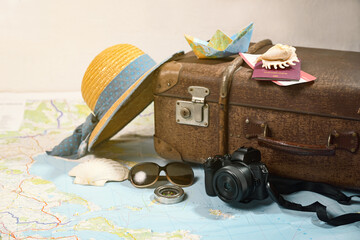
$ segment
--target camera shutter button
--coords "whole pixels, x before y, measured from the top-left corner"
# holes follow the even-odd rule
[[[260,165],[260,166],[262,173],[267,174],[268,172],[267,168],[263,165]]]

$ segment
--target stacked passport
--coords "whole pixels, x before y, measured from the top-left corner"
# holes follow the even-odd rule
[[[254,69],[252,79],[262,81],[267,80],[272,82],[280,86],[288,86],[310,82],[315,81],[317,78],[301,70],[301,61],[297,63],[293,66],[286,67],[285,69],[268,69],[262,68],[262,61],[256,63],[257,59],[261,55],[259,54],[238,53],[248,65],[253,69]]]
[[[275,81],[273,80],[280,81],[293,81],[300,80],[301,64],[301,62],[297,62],[296,65],[290,65],[290,66],[283,69],[280,68],[276,69],[267,69],[262,67],[262,61],[256,63],[254,69],[252,77],[252,79],[259,80],[266,80]]]

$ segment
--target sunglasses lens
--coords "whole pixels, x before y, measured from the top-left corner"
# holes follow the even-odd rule
[[[132,168],[130,172],[131,181],[135,186],[140,187],[145,187],[151,185],[157,181],[159,169],[158,165],[153,163],[142,163],[138,164],[133,167]]]
[[[184,163],[171,163],[167,165],[166,170],[167,174],[169,178],[174,184],[182,186],[188,186],[192,184],[194,179],[194,174],[192,168],[188,165]]]

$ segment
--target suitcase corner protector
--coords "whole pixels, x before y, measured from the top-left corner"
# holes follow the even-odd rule
[[[168,160],[183,161],[181,154],[170,144],[160,138],[156,136],[154,136],[154,147],[159,156]]]
[[[175,61],[171,61],[166,63],[162,66],[156,71],[156,76],[153,82],[153,92],[155,95],[160,94],[167,91],[173,87],[178,83],[180,71],[182,67],[182,64]]]

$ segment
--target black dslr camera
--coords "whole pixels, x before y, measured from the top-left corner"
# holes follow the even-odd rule
[[[204,164],[205,176],[205,185],[206,193],[210,196],[217,196],[222,200],[226,202],[248,202],[255,199],[260,200],[267,198],[268,194],[267,186],[268,182],[268,171],[265,165],[261,161],[261,154],[258,149],[241,147],[235,151],[232,155],[228,154],[221,156],[209,157]]]

